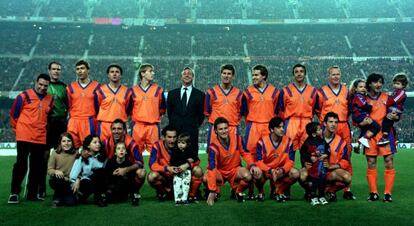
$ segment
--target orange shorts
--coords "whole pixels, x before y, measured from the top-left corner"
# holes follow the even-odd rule
[[[235,190],[237,188],[237,184],[235,182],[240,166],[235,168],[229,171],[215,170],[216,174],[216,182],[217,188],[218,188],[224,185],[225,182],[228,181],[230,185],[231,188]],[[218,190],[217,192],[219,192]]]
[[[254,156],[255,156],[257,143],[261,137],[270,134],[269,128],[268,127],[268,123],[264,123],[248,122],[246,126],[246,130],[244,142],[245,148],[248,151]]]
[[[68,132],[72,135],[74,142],[74,147],[77,148],[81,147],[83,141],[85,137],[91,134],[95,135],[96,133],[96,129],[97,123],[95,118],[94,117],[90,117],[85,119],[81,119],[69,118],[67,129]]]
[[[310,122],[311,122],[311,119],[307,118],[290,118],[286,120],[285,121],[284,125],[285,129],[285,135],[292,139],[292,141],[293,147],[295,151],[300,149],[307,137],[306,129],[306,125]]]
[[[100,137],[101,141],[107,139],[112,136],[111,127],[112,123],[110,122],[108,122],[98,121],[98,128],[97,135]]]
[[[145,151],[146,149],[149,153],[151,151],[150,149],[154,143],[160,139],[160,127],[158,123],[156,124],[151,124],[138,122],[134,122],[132,133],[132,136],[135,142],[136,142],[141,153]]]
[[[395,138],[393,130],[391,130],[388,136],[390,143],[384,146],[378,146],[377,143],[383,136],[382,132],[380,131],[376,136],[369,139],[369,142],[370,148],[364,148],[364,152],[366,156],[386,156],[392,154],[394,154],[396,151]]]

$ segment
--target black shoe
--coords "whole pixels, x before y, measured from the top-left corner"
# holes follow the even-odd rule
[[[269,198],[272,200],[276,200],[277,198],[277,194],[271,193],[270,192]]]
[[[310,202],[312,198],[312,196],[309,192],[305,192],[304,195],[304,197],[305,201]]]
[[[388,202],[386,203],[391,202],[392,202],[392,198],[391,194],[387,193],[388,194],[384,194],[383,202]]]
[[[8,201],[8,204],[18,204],[19,202],[19,195],[17,194],[10,194]]]
[[[256,200],[255,197],[254,193],[249,193],[246,198],[245,200],[251,201]]]
[[[263,202],[265,199],[265,195],[262,193],[260,193],[256,195],[255,198],[256,201]]]
[[[291,194],[290,187],[288,190],[287,188],[284,192],[284,196],[286,197],[286,200],[290,200]]]
[[[141,195],[138,193],[134,193],[132,196],[131,200],[132,206],[139,206],[140,198],[141,200]]]
[[[188,202],[191,203],[198,203],[198,198],[196,196],[192,196],[188,198]]]
[[[287,199],[285,195],[283,194],[277,194],[276,197],[276,201],[279,202],[286,202]]]
[[[337,197],[335,193],[333,192],[326,192],[325,197],[326,195],[326,199],[329,201],[327,202],[335,202],[337,201]],[[345,193],[344,194],[345,196]]]
[[[98,197],[97,204],[99,207],[105,207],[107,206],[107,202],[105,194],[102,194]]]
[[[356,198],[351,191],[346,191],[345,193],[344,191],[343,197],[344,199],[349,200],[356,200]]]
[[[156,196],[157,197],[159,202],[164,202],[166,199],[167,195],[164,193],[157,193]]]
[[[44,201],[46,196],[46,193],[44,192],[37,194],[37,199],[41,201]]]
[[[245,202],[244,195],[243,193],[236,193],[236,198],[237,202],[242,203],[240,202]]]
[[[233,190],[231,190],[230,199],[232,200],[236,200],[237,199],[236,194],[237,193]]]
[[[371,192],[369,195],[369,198],[368,196],[367,201],[371,202],[376,201],[380,200],[379,199],[379,195],[380,194]]]

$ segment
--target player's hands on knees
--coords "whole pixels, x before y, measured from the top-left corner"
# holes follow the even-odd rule
[[[206,201],[209,206],[210,206],[214,205],[215,201],[215,200],[217,196],[216,192],[210,192],[208,196],[207,201]]]

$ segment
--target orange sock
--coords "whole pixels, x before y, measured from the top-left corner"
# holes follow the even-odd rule
[[[294,181],[293,181],[287,176],[285,177],[284,177],[280,180],[276,181],[276,194],[284,194],[285,191],[292,185]]]
[[[239,184],[236,189],[236,193],[240,193],[244,191],[248,186],[249,188],[250,183],[245,181],[246,180],[240,180]]]
[[[384,176],[385,185],[384,194],[391,194],[395,179],[395,175],[396,173],[395,169],[385,169]]]
[[[202,182],[202,179],[195,176],[193,176],[191,177],[191,181],[190,190],[188,196],[191,197],[195,197],[197,195],[197,191],[200,186]]]
[[[368,168],[367,171],[367,178],[368,184],[370,188],[370,192],[374,193],[378,193],[377,185],[377,181],[378,177],[377,174],[377,170],[376,168],[372,169]]]

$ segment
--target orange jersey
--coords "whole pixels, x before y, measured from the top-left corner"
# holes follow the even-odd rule
[[[11,126],[16,136],[16,141],[23,141],[40,144],[46,144],[46,129],[48,118],[49,112],[50,114],[54,103],[52,95],[47,95],[41,96],[36,93],[33,89],[28,89],[17,96],[12,106],[10,113]]]
[[[253,159],[250,153],[245,151],[243,148],[242,140],[241,136],[237,135],[230,135],[229,133],[230,139],[230,143],[228,147],[224,147],[218,140],[216,143],[211,143],[208,149],[208,170],[212,170],[217,169],[221,171],[229,171],[237,167],[241,166],[241,155],[248,165],[249,166],[254,163]]]
[[[158,140],[160,141],[155,142],[152,148],[150,156],[149,165],[151,171],[160,172],[167,172],[166,167],[170,166],[170,162],[172,151],[173,150],[168,150],[165,146],[163,140]]]
[[[262,137],[257,144],[256,159],[256,164],[263,172],[268,172],[272,169],[282,168],[285,173],[288,173],[292,168],[294,164],[294,156],[295,156],[291,139],[286,136],[283,136],[279,143],[275,144],[272,142],[271,135],[267,135]]]
[[[122,119],[125,123],[128,119],[127,110],[130,98],[130,91],[126,86],[122,85],[115,91],[114,91],[106,84],[99,86],[96,92],[95,99],[95,107],[98,113],[97,118],[98,121],[108,122],[112,123],[116,119]]]
[[[70,118],[74,118],[81,119],[87,118],[91,116],[95,117],[96,115],[95,104],[94,106],[95,91],[99,88],[100,84],[95,81],[90,81],[88,85],[84,88],[80,85],[79,81],[76,81],[67,86],[68,106]]]
[[[225,147],[218,141],[215,143],[211,143],[208,149],[208,163],[207,174],[208,188],[212,191],[217,191],[216,171],[223,175],[229,176],[231,177],[230,181],[233,181],[238,169],[241,165],[241,155],[249,167],[254,164],[253,158],[249,152],[244,151],[241,136],[237,135],[233,135],[229,134],[230,140],[229,146]]]
[[[280,95],[279,112],[281,113],[281,117],[285,120],[291,118],[305,118],[312,119],[315,109],[318,98],[317,95],[317,89],[307,83],[302,91],[301,91],[296,87],[294,83],[291,83],[284,87]]]
[[[242,91],[236,87],[232,87],[227,94],[223,90],[219,85],[217,85],[212,88],[206,91],[205,105],[204,109],[205,109],[204,113],[208,118],[209,123],[214,124],[214,121],[219,117],[223,117],[229,121],[229,126],[238,126],[241,119],[241,107]]]
[[[150,84],[146,91],[142,89],[141,86],[137,85],[132,88],[131,101],[132,114],[131,112],[132,121],[138,122],[151,123],[160,123],[160,116],[165,113],[166,109],[166,104],[165,99],[163,93],[163,89],[159,85],[155,84]]]
[[[349,92],[346,86],[341,85],[337,94],[336,95],[329,85],[326,85],[319,89],[318,94],[319,98],[319,109],[320,113],[319,115],[319,119],[322,123],[325,116],[328,112],[333,112],[337,114],[340,122],[348,122],[349,110]]]
[[[380,125],[382,125],[382,122],[385,117],[387,113],[387,108],[386,104],[388,100],[389,96],[385,93],[380,93],[378,97],[374,98],[373,98],[368,95],[366,99],[369,105],[372,105],[372,109],[369,115],[370,118],[374,120]]]
[[[129,156],[129,160],[134,163],[139,164],[137,165],[143,166],[143,158],[140,151],[139,150],[137,145],[135,142],[129,135],[125,134],[124,137],[124,143],[127,150],[127,152]],[[107,139],[102,141],[102,144],[106,153],[108,160],[115,156],[115,142],[112,136]]]
[[[333,139],[329,142],[328,142],[330,149],[330,154],[329,163],[330,165],[337,164],[343,169],[348,169],[350,165],[349,159],[348,146],[345,140],[340,137],[341,136],[335,135],[334,135]]]
[[[242,114],[246,117],[246,121],[249,122],[268,123],[275,115],[276,117],[278,100],[280,93],[278,89],[272,85],[267,84],[263,91],[261,91],[254,85],[250,86],[244,91],[242,101]]]

